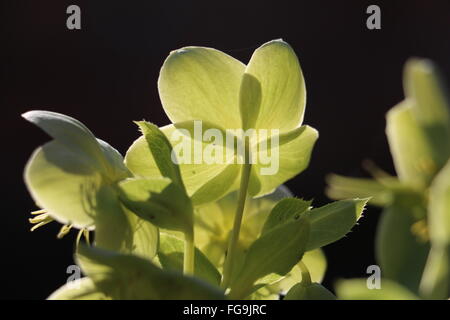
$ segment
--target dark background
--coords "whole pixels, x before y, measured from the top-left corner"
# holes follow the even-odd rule
[[[132,120],[144,119],[163,125],[169,122],[160,104],[156,84],[160,66],[170,51],[188,45],[210,46],[221,50],[245,62],[260,44],[279,37],[290,43],[299,56],[306,80],[308,95],[305,123],[317,128],[320,134],[309,169],[287,184],[296,195],[315,199],[315,205],[319,206],[329,201],[323,193],[326,174],[333,172],[362,177],[361,162],[368,157],[388,171],[394,173],[384,132],[386,111],[403,98],[401,78],[403,64],[409,56],[430,57],[440,66],[445,77],[450,78],[450,1],[331,1],[186,1],[19,1],[2,1],[0,21],[2,36],[0,40],[1,70],[1,115],[2,171],[0,234],[1,298],[43,299],[67,280],[66,267],[71,264],[74,233],[61,240],[55,239],[59,227],[55,222],[30,234],[27,218],[35,207],[23,183],[22,173],[25,163],[35,148],[49,139],[38,129],[20,118],[21,113],[34,109],[45,109],[68,114],[82,121],[99,137],[109,142],[124,154],[138,133]],[[375,263],[373,255],[373,239],[380,210],[370,207],[358,226],[345,239],[324,248],[330,265],[324,282],[330,289],[339,277],[364,277],[367,266]],[[82,30],[71,31],[66,28],[66,7],[74,3],[81,7]],[[369,4],[379,4],[382,12],[382,30],[366,29],[366,9]]]

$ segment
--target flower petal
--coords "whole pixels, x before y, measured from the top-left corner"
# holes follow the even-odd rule
[[[257,152],[258,158],[257,162],[252,167],[249,189],[249,193],[253,196],[259,196],[269,193],[281,184],[302,172],[308,166],[313,147],[318,137],[318,133],[314,128],[307,126],[303,126],[296,129],[278,136],[278,146],[272,146],[275,140],[272,137],[265,141],[259,143]],[[263,154],[266,160],[261,161]],[[263,164],[263,162],[268,162],[268,164]],[[269,148],[270,154],[267,151]]]
[[[98,290],[93,282],[90,278],[86,277],[69,282],[62,286],[50,295],[46,300],[105,300],[109,299],[108,297]]]
[[[435,160],[431,147],[428,142],[425,131],[420,126],[416,119],[412,110],[414,103],[410,100],[405,100],[387,112],[386,121],[387,119],[386,132],[396,171],[400,181],[410,184],[417,187],[423,187],[427,186],[439,168]]]
[[[279,129],[282,133],[292,130],[302,124],[306,100],[306,92],[304,79],[300,65],[296,55],[292,48],[285,42],[281,40],[274,40],[263,45],[254,52],[248,65],[245,70],[246,77],[243,77],[241,90],[249,90],[254,93],[249,93],[241,92],[241,99],[240,112],[243,114],[250,113],[247,116],[250,125],[256,117],[255,129]]]
[[[96,166],[95,162],[84,154],[76,153],[67,148],[57,141],[52,141],[37,149],[33,154],[27,164],[25,170],[25,182],[35,202],[41,207],[46,209],[53,218],[63,224],[72,224],[77,228],[84,228],[93,226],[94,220],[95,194],[103,183],[103,179]]]
[[[89,129],[77,120],[71,117],[61,114],[55,112],[35,110],[24,113],[22,117],[36,125],[43,130],[62,145],[76,153],[82,153],[90,156],[94,160],[99,163],[94,164],[101,170],[105,164],[103,155],[99,144],[94,136]]]
[[[239,109],[239,88],[245,65],[222,52],[214,49],[202,47],[187,47],[174,51],[172,51],[164,63],[159,76],[158,85],[160,97],[165,111],[173,123],[191,120],[206,120],[220,124],[225,128],[241,128],[241,123]]]
[[[179,163],[179,167],[184,185],[188,194],[192,199],[194,204],[197,205],[215,200],[226,194],[234,184],[240,170],[240,166],[234,163],[234,158],[229,161],[222,163],[213,163],[209,164],[202,161],[198,164],[194,163]],[[127,152],[125,159],[126,165],[131,172],[138,176],[149,178],[154,178],[162,176],[144,137],[142,136],[136,140]],[[170,125],[162,128],[162,130],[174,147],[180,142],[174,138],[172,134],[176,129],[174,125]],[[195,140],[183,135],[183,142],[191,148],[194,144]],[[210,144],[204,143],[200,147],[200,152],[204,152],[205,148]]]

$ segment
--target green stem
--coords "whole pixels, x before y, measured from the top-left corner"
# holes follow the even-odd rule
[[[225,260],[223,272],[223,276],[221,286],[223,289],[227,289],[230,284],[232,274],[233,270],[233,264],[239,239],[239,235],[244,211],[248,188],[251,170],[249,146],[249,140],[246,136],[245,143],[245,154],[244,163],[241,174],[240,188],[238,202],[235,215],[234,220],[233,228],[231,232],[231,237],[228,244],[227,254]]]
[[[190,275],[194,275],[194,267],[195,253],[194,236],[194,232],[193,227],[190,232],[186,232],[185,235],[185,240],[184,261],[184,274]]]
[[[301,272],[302,279],[301,283],[305,285],[310,285],[312,281],[311,278],[309,271],[306,265],[301,261],[299,264],[299,265]]]

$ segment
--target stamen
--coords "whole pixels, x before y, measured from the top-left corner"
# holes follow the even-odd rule
[[[45,221],[41,222],[33,226],[30,230],[31,231],[33,231],[42,226],[47,224],[51,222],[52,221]]]
[[[43,209],[39,210],[33,211],[30,213],[33,215],[37,215],[47,213],[47,210]]]
[[[88,245],[90,245],[90,243],[89,230],[87,229],[83,229],[83,234]]]
[[[411,230],[412,234],[416,236],[418,240],[424,243],[428,242],[429,240],[429,233],[428,226],[425,219],[423,219],[418,221],[411,225]]]
[[[60,230],[57,236],[58,239],[60,239],[64,237],[65,235],[69,233],[72,227],[72,225],[70,224],[68,225],[63,225]]]
[[[81,238],[82,234],[83,236],[84,230],[82,229],[80,229],[77,234],[76,241],[76,248],[78,249]]]
[[[87,244],[90,245],[89,232],[89,230],[87,229],[80,229],[77,235],[76,242],[76,247],[77,249],[81,240],[81,238],[83,235],[85,239]]]
[[[48,214],[46,210],[39,210],[31,212],[32,215],[36,215],[33,217],[28,219],[31,224],[36,224],[29,230],[33,231],[42,226],[53,221],[54,219]]]

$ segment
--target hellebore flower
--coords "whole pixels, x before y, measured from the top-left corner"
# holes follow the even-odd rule
[[[175,131],[188,132],[194,158],[198,156],[198,152],[211,154],[224,161],[195,161],[180,163],[181,174],[188,193],[196,205],[216,200],[239,186],[239,175],[243,166],[239,159],[240,155],[235,152],[231,158],[222,157],[230,146],[224,146],[224,141],[217,134],[200,136],[200,143],[194,132],[196,123],[201,121],[204,128],[215,129],[222,133],[228,130],[237,130],[242,135],[236,134],[237,140],[247,144],[252,158],[258,160],[263,152],[276,158],[277,164],[275,170],[267,174],[261,173],[270,165],[259,160],[252,164],[248,187],[250,196],[259,196],[269,193],[282,183],[298,174],[307,167],[312,149],[318,135],[316,130],[302,124],[306,100],[306,89],[301,69],[297,58],[291,47],[281,40],[274,40],[263,45],[255,51],[247,66],[223,52],[214,49],[202,47],[187,47],[171,52],[163,65],[158,82],[159,93],[164,110],[173,124],[161,128],[175,148],[181,138]],[[126,156],[127,167],[137,176],[152,177],[159,174],[144,137],[140,137],[129,149]],[[243,135],[248,130],[253,130],[257,135],[249,134],[247,141]]]
[[[97,246],[107,249],[128,252],[134,252],[150,258],[155,256],[158,236],[156,227],[138,217],[124,208],[119,200],[116,184],[131,175],[123,163],[123,158],[115,149],[105,142],[96,138],[82,123],[68,116],[48,111],[31,111],[22,115],[25,119],[37,125],[51,136],[53,140],[36,149],[27,163],[24,174],[26,185],[37,205],[44,210],[36,212],[41,215],[29,220],[38,226],[49,222],[53,219],[64,224],[59,236],[66,234],[71,227],[83,230],[95,230],[95,241]]]
[[[329,177],[327,194],[332,198],[339,199],[357,196],[373,195],[371,203],[384,208],[377,234],[376,247],[377,259],[385,277],[396,281],[392,287],[392,296],[399,291],[396,287],[399,283],[415,293],[420,291],[423,296],[434,298],[448,298],[448,286],[445,280],[440,278],[449,267],[450,223],[448,208],[448,191],[450,187],[450,102],[436,68],[431,61],[423,59],[410,59],[405,65],[403,82],[405,99],[389,110],[386,116],[386,133],[397,177],[390,176],[378,169],[370,168],[375,179],[352,178],[335,175]],[[341,284],[343,297],[363,282],[356,281]]]

